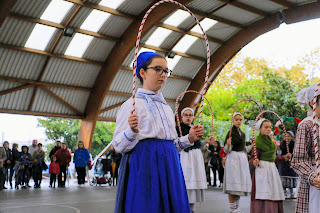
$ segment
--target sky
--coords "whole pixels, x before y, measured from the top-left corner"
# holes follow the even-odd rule
[[[263,58],[268,61],[272,61],[275,65],[290,67],[298,63],[298,59],[315,49],[320,48],[320,19],[314,19],[316,20],[307,21],[289,25],[283,24],[278,28],[272,31],[260,36],[243,48],[240,52],[243,56],[247,56],[257,58]],[[1,142],[8,140],[9,142],[24,141],[29,145],[33,139],[42,139],[46,138],[43,128],[38,128],[37,125],[38,124],[36,116],[30,116],[7,114],[0,114],[0,136]]]

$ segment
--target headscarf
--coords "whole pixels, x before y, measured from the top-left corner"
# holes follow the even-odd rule
[[[149,51],[140,53],[138,57],[137,58],[137,64],[136,73],[137,77],[140,77],[140,69],[149,61],[155,56],[159,55],[158,53],[152,52],[147,52]],[[134,67],[134,64],[133,65]]]
[[[233,115],[232,119],[236,118],[235,117],[235,116],[240,115],[243,117],[243,115],[239,112],[235,112]]]
[[[315,90],[319,82],[309,86],[311,87],[304,88],[297,93],[297,102],[301,104],[308,105],[313,99],[315,94]],[[320,95],[320,90],[319,90],[316,95]]]
[[[292,131],[288,131],[286,132],[292,136],[292,137],[293,139],[295,135],[294,134]]]
[[[259,119],[256,124],[255,128],[257,129],[255,130],[259,130],[260,129],[263,122],[264,121],[268,119],[263,118],[261,119]]]
[[[184,112],[188,110],[190,110],[194,116],[194,110],[191,108],[188,107],[184,108],[181,112],[181,116],[183,116]]]

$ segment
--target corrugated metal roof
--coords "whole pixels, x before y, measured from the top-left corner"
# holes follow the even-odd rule
[[[228,5],[213,13],[213,14],[224,18],[227,19],[243,24],[248,24],[262,17],[255,14],[241,9],[230,5]]]
[[[79,86],[88,87],[92,87],[101,68],[100,66],[90,64],[55,58],[51,58],[45,71],[42,80],[46,82],[58,83],[62,84]]]
[[[173,75],[184,77],[193,78],[193,77],[198,71],[202,66],[205,63],[200,61],[187,58],[182,57],[173,70]]]
[[[120,38],[122,35],[132,22],[133,20],[128,19],[118,16],[111,15],[104,24],[98,32],[104,35],[107,35],[115,37]]]
[[[288,0],[288,1],[298,4],[308,3],[312,2],[316,2],[318,0]]]
[[[272,12],[277,11],[285,7],[282,7],[284,6],[278,4],[271,1],[259,0],[251,1],[253,0],[238,0],[238,1],[243,3],[254,7],[267,12]]]
[[[197,23],[191,15],[189,16],[191,17],[189,17],[178,26],[178,27],[186,30],[191,28],[197,24]],[[198,19],[198,20],[203,16],[196,15],[196,16]]]
[[[76,113],[74,112],[51,95],[42,89],[40,87],[37,91],[34,101],[34,103],[31,111],[49,113],[53,113],[62,114],[75,115]]]
[[[94,38],[88,47],[86,51],[83,56],[83,58],[90,60],[98,61],[103,62],[105,61],[112,49],[115,44],[115,42],[112,42],[110,41],[97,38]]]
[[[176,32],[172,32],[164,41],[160,46],[160,48],[169,49],[170,49],[175,42],[180,38],[181,34]]]
[[[65,52],[69,45],[72,40],[73,37],[68,37],[66,36],[62,36],[60,39],[53,52],[57,54],[64,55]],[[48,46],[49,50],[52,47],[53,43],[55,40],[55,39],[59,32],[57,30],[56,35],[55,33],[52,40],[51,38],[51,41]],[[74,36],[76,34],[72,35]]]
[[[220,39],[224,41],[225,41],[237,32],[239,31],[239,29],[235,27],[234,27],[221,23],[218,22],[205,33],[209,36],[211,36]]]
[[[74,18],[71,22],[70,25],[70,27],[75,28],[80,28],[80,27],[85,20],[89,15],[91,13],[92,9],[83,7],[81,7],[79,11],[77,13]]]
[[[126,96],[112,95],[106,95],[103,102],[101,106],[101,109],[106,109],[104,108],[110,107],[114,105],[118,104],[125,101],[129,99],[130,98]]]
[[[119,110],[120,110],[120,106],[118,107],[113,109],[105,112],[99,115],[99,117],[108,118],[116,118]]]
[[[73,6],[68,12],[64,18],[61,23],[62,25],[66,26],[66,24],[67,22],[75,11],[78,6],[79,5],[73,5]]]
[[[102,1],[100,0],[87,0],[88,3],[97,4],[98,4]]]
[[[119,70],[116,75],[111,85],[110,86],[110,91],[120,92],[127,93],[131,93],[132,91],[132,72],[127,71],[123,70]]]
[[[89,91],[85,91],[73,90],[61,88],[53,87],[49,87],[50,90],[63,99],[74,107],[78,109],[79,111],[84,112],[88,98],[89,98],[90,93]]]
[[[173,112],[174,114],[175,112],[175,103],[171,102],[168,102],[168,104],[172,110]]]
[[[21,86],[24,84],[22,83],[14,82],[2,80],[0,80],[0,91],[2,91],[10,89]]]
[[[0,29],[0,43],[3,43],[18,46],[24,46],[28,39],[35,25],[34,23],[25,22],[17,19],[10,18],[6,18],[3,24]]]
[[[188,50],[186,53],[189,54],[201,57],[206,58],[206,47],[205,43],[203,39],[197,39],[193,44]],[[212,42],[209,41],[210,50],[211,54],[213,53],[215,49],[219,46],[219,44]]]
[[[28,88],[26,89],[20,90],[15,92],[0,96],[0,109],[20,110],[27,110],[29,105],[34,88]]]
[[[40,18],[40,17],[43,13],[49,4],[50,4],[51,0],[27,0],[29,1],[23,0],[18,0],[13,9],[12,8],[12,12],[27,16],[33,17],[36,18]]]
[[[19,78],[36,80],[41,71],[43,65],[47,57],[40,55],[23,52],[0,48],[0,75]]]
[[[169,78],[164,86],[161,90],[161,91],[163,94],[164,98],[172,99],[176,99],[183,91],[185,91],[190,83],[191,82],[181,80],[171,79]]]
[[[214,0],[193,0],[192,2],[187,5],[187,7],[193,8],[199,10],[200,10],[207,13],[211,12],[212,10],[218,7],[224,3]]]
[[[122,12],[138,16],[143,10],[147,9],[147,7],[154,1],[150,0],[137,0],[131,1],[133,0],[128,0],[124,2],[116,9]]]

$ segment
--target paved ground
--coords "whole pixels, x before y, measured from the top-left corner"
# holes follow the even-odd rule
[[[0,192],[0,213],[113,213],[116,188],[107,186],[100,186],[92,187],[87,185],[85,188],[79,188],[74,184],[70,184],[70,188],[58,189],[52,189],[48,187],[48,182],[44,181],[41,189],[33,189],[33,188],[21,190],[6,190]],[[207,201],[197,206],[197,212],[206,213],[223,213],[228,212],[228,207],[227,196],[223,194],[221,189],[215,188],[209,188],[205,193]],[[243,197],[240,202],[241,208],[244,212],[249,213],[250,200],[249,197]],[[289,200],[284,203],[286,213],[294,213],[295,200]]]

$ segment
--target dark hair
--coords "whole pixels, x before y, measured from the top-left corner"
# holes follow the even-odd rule
[[[63,142],[60,144],[64,144],[67,145],[65,144],[67,143]]]
[[[12,147],[14,148],[19,146],[18,145],[17,143],[13,143]]]
[[[6,142],[9,146],[9,142],[8,141],[4,141],[3,143],[3,147]]]
[[[42,143],[38,143],[37,147],[38,145],[40,147],[41,146],[42,148]]]
[[[54,157],[55,158],[57,157],[54,155],[51,156],[51,160],[52,162]]]
[[[28,153],[29,149],[29,147],[25,145],[24,144],[21,148],[22,153],[23,151],[23,149],[26,148]]]
[[[320,95],[318,95],[316,101],[317,104],[319,104]],[[309,102],[309,104],[310,108],[313,109],[313,108],[310,104]],[[312,100],[313,102],[313,99]]]
[[[58,142],[61,143],[61,142],[62,141],[58,140],[55,142],[58,143]]]
[[[142,66],[141,69],[145,70],[146,71],[148,66],[151,64],[153,59],[156,58],[161,58],[166,60],[165,57],[164,57],[161,55],[156,55],[153,57]],[[138,78],[141,84],[143,85],[143,80],[141,76],[139,74]],[[140,73],[140,69],[138,72]]]

